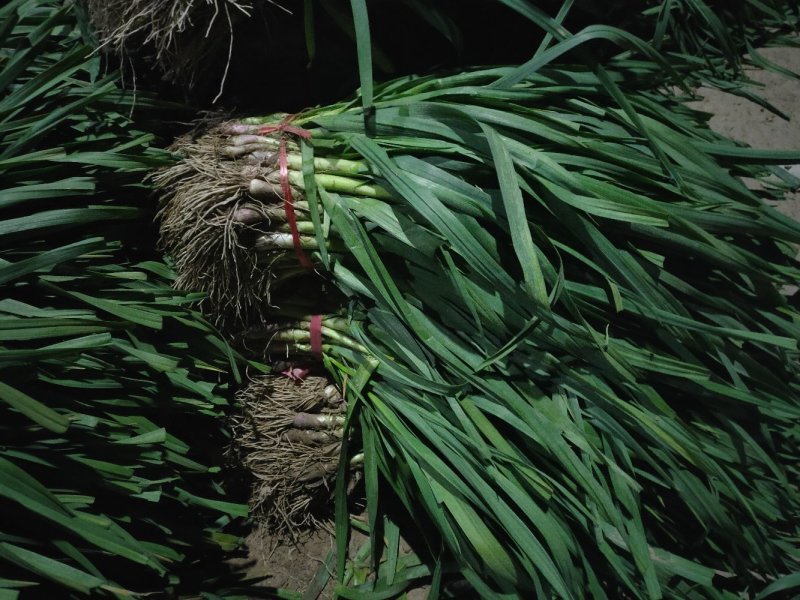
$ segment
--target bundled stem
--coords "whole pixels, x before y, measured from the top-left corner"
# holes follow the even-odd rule
[[[183,156],[183,161],[156,174],[153,181],[162,189],[164,201],[159,212],[163,247],[173,257],[178,273],[177,288],[204,290],[209,295],[203,304],[205,312],[221,325],[239,326],[263,321],[270,306],[273,290],[307,271],[297,261],[296,250],[301,247],[318,263],[319,238],[304,197],[305,182],[296,145],[289,143],[287,184],[293,191],[294,223],[291,223],[283,202],[277,152],[265,152],[279,147],[279,134],[257,136],[239,131],[257,131],[259,127],[231,124],[214,125],[206,134],[196,139],[187,137],[177,141],[172,148]],[[385,189],[359,177],[368,170],[364,162],[319,158],[313,162],[322,171],[314,175],[315,185],[357,197],[387,199],[390,195]],[[327,251],[341,250],[341,243],[335,238],[323,237]],[[297,241],[293,240],[292,225],[300,235]]]

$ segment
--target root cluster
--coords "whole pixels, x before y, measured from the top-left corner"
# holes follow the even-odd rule
[[[275,152],[263,151],[240,157],[224,158],[226,137],[217,124],[203,135],[182,137],[172,147],[182,157],[181,161],[155,175],[154,182],[161,192],[162,203],[158,216],[163,250],[172,257],[178,276],[175,287],[206,292],[207,296],[200,308],[219,326],[241,326],[265,321],[273,286],[304,272],[290,252],[279,252],[266,258],[252,250],[266,226],[286,218],[282,209]],[[296,197],[302,198],[301,190],[297,190]]]
[[[345,405],[335,388],[324,377],[310,376],[298,381],[285,376],[267,376],[255,380],[237,394],[243,412],[235,421],[233,430],[240,461],[254,477],[251,505],[255,514],[264,521],[271,530],[289,534],[324,521],[329,510],[341,444]]]
[[[248,0],[88,0],[89,15],[102,43],[112,50],[122,55],[145,51],[151,54],[167,78],[172,80],[187,79],[190,83],[206,56],[225,52],[219,47],[232,41],[235,20],[250,17],[254,4]]]

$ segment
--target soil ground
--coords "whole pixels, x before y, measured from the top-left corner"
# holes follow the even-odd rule
[[[710,125],[715,131],[758,148],[781,150],[800,148],[800,81],[771,72],[752,68],[747,74],[761,89],[754,90],[780,110],[792,118],[788,121],[748,100],[710,88],[701,88],[696,91],[703,99],[692,104],[695,108],[713,114]],[[777,64],[796,73],[800,73],[800,48],[767,48],[758,51],[760,55]],[[777,208],[800,221],[800,193],[788,194],[786,201]],[[800,164],[789,168],[793,174],[800,176]]]
[[[762,70],[748,70],[749,78],[762,87],[760,94],[776,107],[794,118],[788,122],[750,101],[714,89],[700,88],[697,92],[702,99],[692,104],[696,108],[713,114],[710,124],[714,130],[755,147],[774,149],[800,149],[800,81]],[[330,532],[318,531],[294,544],[288,544],[272,538],[257,528],[248,538],[249,558],[241,564],[251,576],[265,576],[264,586],[302,591],[307,589],[335,544]],[[762,49],[761,54],[769,60],[800,74],[800,49],[794,48]],[[778,207],[800,221],[800,193],[788,195],[786,201]],[[409,600],[425,597],[422,589],[409,594]],[[332,587],[330,582],[319,598],[330,598]],[[364,538],[357,538],[350,544],[353,551],[363,543]],[[800,177],[800,165],[790,169]]]

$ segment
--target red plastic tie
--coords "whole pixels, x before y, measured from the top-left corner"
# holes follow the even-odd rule
[[[313,264],[301,245],[300,238],[293,201],[292,191],[289,179],[288,160],[286,140],[286,134],[291,134],[306,139],[310,139],[312,133],[307,130],[289,124],[296,115],[288,115],[279,124],[264,126],[258,130],[260,134],[280,133],[279,164],[279,172],[282,191],[284,199],[284,210],[289,224],[295,252],[302,267],[313,271]]]
[[[321,359],[323,351],[322,348],[322,315],[318,314],[311,317],[310,326],[310,342],[312,354]]]

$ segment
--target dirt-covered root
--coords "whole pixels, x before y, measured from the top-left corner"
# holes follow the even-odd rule
[[[160,206],[157,217],[162,248],[172,259],[177,273],[176,288],[205,292],[201,308],[216,324],[224,328],[264,321],[270,305],[271,289],[304,273],[291,249],[271,253],[267,264],[257,248],[257,241],[271,228],[286,228],[275,153],[265,151],[230,157],[232,136],[225,132],[225,124],[211,124],[205,132],[186,136],[176,141],[172,148],[182,159],[152,177],[160,195]],[[304,210],[301,190],[295,190],[298,211]],[[263,146],[269,148],[272,138],[264,138]]]
[[[242,415],[233,423],[234,443],[241,463],[254,479],[251,498],[252,513],[262,520],[270,532],[292,536],[299,532],[319,525],[330,513],[334,479],[337,471],[343,431],[345,405],[338,391],[324,377],[308,376],[302,379],[293,379],[282,374],[255,379],[236,396],[242,407]]]
[[[102,44],[123,56],[148,54],[168,79],[175,81],[180,80],[192,84],[200,66],[211,56],[228,56],[226,47],[232,43],[236,22],[252,15],[254,3],[249,0],[87,0],[89,16]]]

